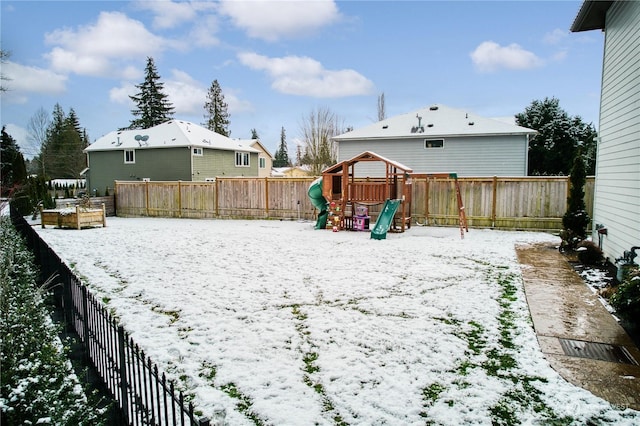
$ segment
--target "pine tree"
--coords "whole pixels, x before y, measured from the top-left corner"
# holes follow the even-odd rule
[[[255,128],[252,128],[251,131],[252,136],[251,137],[252,140],[258,140],[260,139],[257,131]]]
[[[280,144],[278,149],[275,154],[275,158],[273,164],[274,167],[286,167],[290,165],[290,160],[288,154],[288,150],[286,141],[285,130],[282,126],[281,131]]]
[[[590,218],[586,210],[584,199],[585,194],[584,187],[586,180],[585,166],[582,151],[579,147],[573,158],[573,164],[569,178],[570,189],[567,201],[567,210],[562,219],[563,227],[561,234],[562,240],[561,249],[575,249],[580,242],[586,237],[586,229],[589,223]]]
[[[579,116],[572,117],[559,106],[559,100],[555,98],[546,98],[542,101],[535,100],[527,107],[523,113],[516,114],[516,124],[533,129],[539,132],[530,139],[528,156],[529,158],[528,175],[567,175],[570,171],[574,154],[578,148],[582,147],[582,154],[587,166],[587,173],[595,174],[595,150],[597,134],[592,124],[585,124]]]
[[[229,126],[230,122],[229,118],[230,116],[227,110],[228,106],[224,99],[220,86],[217,80],[214,80],[207,94],[207,100],[204,106],[205,112],[204,117],[206,121],[203,124],[206,128],[224,136],[230,136]]]
[[[131,111],[134,116],[138,118],[132,120],[128,129],[146,129],[163,123],[172,119],[174,110],[173,105],[169,102],[168,97],[163,91],[164,85],[161,81],[152,57],[148,57],[145,72],[145,78],[144,82],[136,86],[139,90],[138,94],[134,96],[130,96],[130,99],[136,104],[137,108]]]
[[[40,158],[41,168],[41,175],[53,178],[78,178],[80,173],[86,166],[86,157],[83,151],[87,146],[88,138],[85,130],[81,128],[78,117],[72,107],[67,117],[60,105],[56,103],[52,116],[52,120],[46,132],[46,138],[41,148]]]
[[[1,131],[0,154],[0,167],[1,183],[0,194],[4,197],[11,195],[17,189],[26,182],[26,169],[24,159],[17,143],[13,137],[6,132],[6,128],[3,126]]]

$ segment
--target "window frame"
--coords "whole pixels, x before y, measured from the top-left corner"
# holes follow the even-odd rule
[[[203,148],[199,147],[195,147],[193,148],[192,149],[192,155],[195,156],[203,156]]]
[[[135,164],[135,149],[125,149],[124,152],[124,164]],[[130,157],[131,157],[129,160],[129,155],[127,154],[131,154]]]
[[[259,168],[261,169],[265,169],[266,167],[266,158],[262,157],[260,157],[259,160]]]
[[[235,154],[235,167],[250,167],[250,152],[236,151]]]
[[[445,142],[444,138],[435,138],[433,139],[424,139],[424,143],[423,148],[426,149],[443,149],[444,147]],[[428,146],[429,141],[430,142],[439,142],[439,146]]]

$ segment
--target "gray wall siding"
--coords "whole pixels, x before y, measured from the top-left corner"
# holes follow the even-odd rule
[[[640,245],[640,2],[616,2],[609,9],[606,20],[599,136],[596,170],[596,178],[593,223],[607,226],[608,236],[603,239],[603,248],[605,255],[612,261],[621,256],[624,250]]]
[[[487,136],[485,137],[444,137],[444,148],[424,148],[424,138],[408,140],[362,141],[339,141],[339,161],[347,160],[365,151],[370,151],[412,168],[414,172],[421,173],[453,172],[461,176],[526,176],[526,161],[527,141],[526,136]],[[361,167],[364,173],[370,171],[365,167]],[[370,169],[372,174],[375,169]]]
[[[135,149],[135,164],[124,164],[124,151],[101,151],[89,152],[89,171],[87,187],[89,191],[96,189],[102,194],[107,186],[113,189],[115,180],[141,180],[145,177],[155,181],[168,180],[191,180],[190,150],[186,148],[168,148],[164,149]]]

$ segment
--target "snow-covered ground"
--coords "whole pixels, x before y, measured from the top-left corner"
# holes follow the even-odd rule
[[[355,424],[367,425],[454,424],[547,424],[562,418],[569,424],[602,423],[639,424],[639,412],[619,409],[562,379],[542,357],[529,316],[514,246],[537,242],[560,243],[558,238],[549,234],[472,230],[461,240],[458,228],[413,227],[403,234],[389,234],[385,240],[372,240],[367,232],[336,232],[314,229],[313,222],[108,218],[107,227],[78,231],[36,227],[41,235],[118,317],[134,339],[157,364],[194,396],[194,403],[206,416],[223,407],[229,425],[272,424],[276,425]]]

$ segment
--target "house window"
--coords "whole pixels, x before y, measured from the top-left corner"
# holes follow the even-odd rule
[[[266,168],[266,159],[262,157],[260,158],[259,159],[259,168],[263,169]]]
[[[251,166],[249,161],[250,157],[249,153],[245,152],[236,152],[235,155],[235,163],[236,167],[247,167]]]
[[[203,149],[201,148],[193,148],[193,152],[192,150],[194,156],[203,156]]]
[[[135,150],[125,150],[124,153],[124,163],[127,164],[131,164],[135,163]]]
[[[428,148],[443,148],[444,144],[444,140],[442,139],[425,139],[424,144],[425,149]]]

